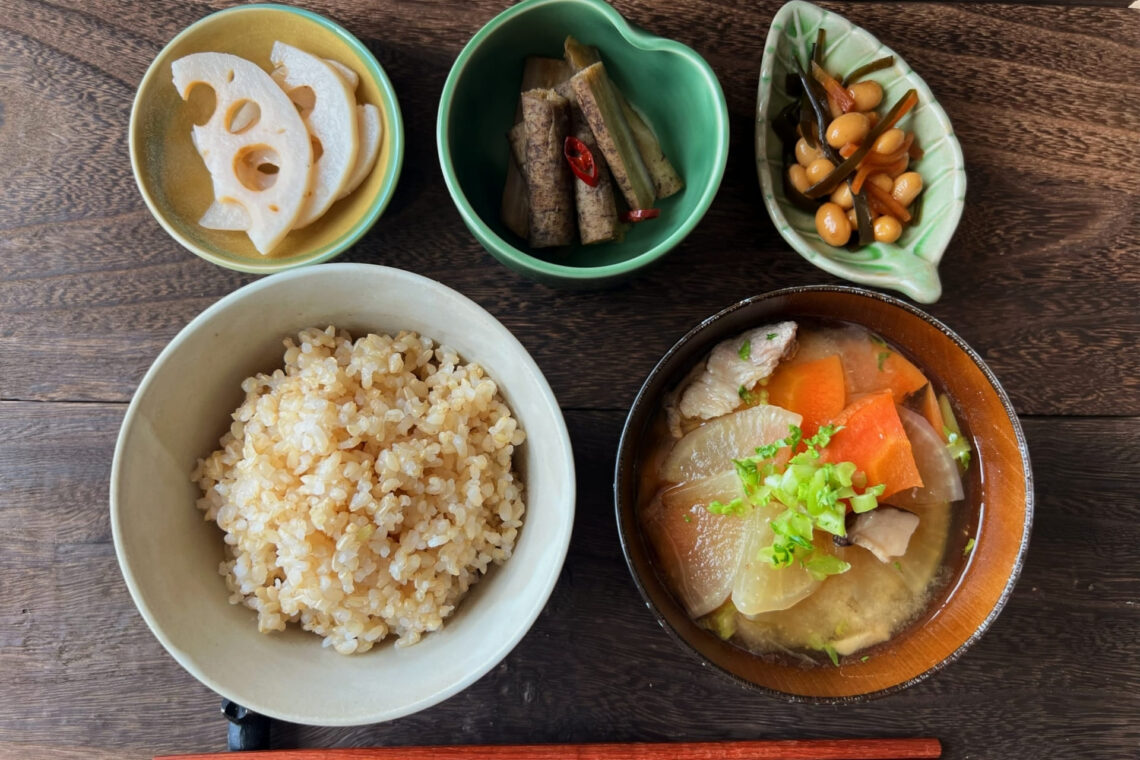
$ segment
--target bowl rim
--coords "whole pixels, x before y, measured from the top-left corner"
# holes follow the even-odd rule
[[[276,719],[309,725],[328,726],[366,725],[404,717],[433,706],[463,691],[500,663],[529,632],[546,606],[560,577],[568,552],[575,519],[577,486],[573,449],[562,411],[545,376],[525,347],[495,316],[466,296],[435,280],[409,271],[376,264],[342,262],[285,271],[254,281],[226,295],[202,311],[181,329],[156,357],[133,394],[117,434],[111,467],[108,501],[113,543],[118,566],[133,603],[149,629],[169,655],[190,675],[213,691],[254,711]],[[146,390],[186,339],[218,315],[249,295],[298,278],[331,276],[343,272],[362,279],[369,276],[394,277],[456,298],[467,307],[485,313],[500,334],[499,340],[506,342],[517,355],[536,384],[540,402],[555,419],[558,451],[543,455],[551,459],[560,458],[559,469],[565,473],[566,483],[562,498],[567,510],[558,523],[556,542],[549,545],[544,555],[554,559],[545,577],[536,574],[533,579],[534,603],[524,616],[515,618],[511,632],[480,666],[448,686],[395,709],[376,712],[363,711],[355,717],[340,719],[285,711],[265,706],[258,700],[246,700],[200,668],[191,655],[176,644],[158,624],[139,586],[126,553],[119,500],[128,432],[136,423],[142,398]]]
[[[754,158],[765,207],[779,234],[800,256],[815,266],[831,274],[860,284],[895,289],[921,303],[934,303],[940,298],[942,290],[938,267],[957,230],[964,211],[967,182],[964,154],[949,117],[925,81],[904,58],[868,30],[837,12],[823,8],[805,0],[788,0],[773,16],[764,45],[757,89],[756,121],[754,135]],[[878,45],[881,54],[895,56],[893,68],[917,90],[938,121],[944,125],[952,157],[951,171],[954,175],[954,201],[950,204],[948,234],[936,247],[932,260],[911,253],[930,267],[933,283],[932,287],[923,287],[894,273],[884,275],[864,272],[860,266],[837,260],[832,254],[819,251],[795,230],[785,215],[783,205],[776,195],[776,183],[766,155],[767,148],[770,98],[764,96],[776,81],[772,70],[775,59],[774,46],[783,32],[776,24],[784,24],[793,10],[803,10],[819,15],[821,21],[829,17],[836,17],[852,31],[861,33]],[[872,243],[890,250],[904,250],[892,243]],[[845,249],[826,246],[837,254]],[[765,87],[764,75],[770,77]]]
[[[792,703],[839,704],[860,703],[897,693],[928,678],[956,660],[987,631],[1009,600],[1026,560],[1034,513],[1035,492],[1028,445],[1018,416],[1005,390],[981,356],[956,333],[940,320],[915,306],[888,294],[848,285],[811,285],[787,287],[745,298],[702,320],[676,341],[655,365],[638,390],[622,428],[615,464],[613,487],[615,517],[623,557],[640,595],[660,626],[687,653],[716,672],[743,686]],[[734,673],[707,658],[671,625],[655,604],[635,566],[629,543],[641,540],[640,534],[628,535],[623,525],[622,477],[632,477],[634,453],[630,449],[643,430],[631,430],[635,415],[647,398],[649,387],[665,370],[666,365],[683,347],[725,316],[760,302],[801,293],[835,293],[870,298],[900,309],[928,323],[952,341],[976,365],[993,389],[1013,429],[1025,482],[1025,518],[1016,556],[1010,574],[995,604],[975,630],[946,657],[914,677],[885,688],[865,693],[837,697],[798,695],[757,684]]]
[[[275,3],[254,3],[227,8],[208,14],[183,29],[161,48],[149,65],[135,91],[128,126],[128,150],[135,183],[150,213],[165,231],[183,247],[198,256],[226,269],[254,274],[269,274],[327,261],[344,252],[374,226],[391,201],[403,167],[405,138],[402,114],[394,88],[385,71],[372,53],[356,36],[334,21],[307,9]],[[267,10],[293,14],[329,30],[352,49],[380,90],[381,102],[377,105],[388,117],[391,146],[389,163],[384,168],[387,172],[384,181],[364,214],[340,237],[311,252],[286,259],[240,260],[221,257],[183,235],[165,216],[143,180],[142,139],[140,117],[142,93],[160,73],[160,62],[169,50],[203,26],[221,17]]]
[[[727,103],[720,83],[710,65],[694,50],[681,42],[652,34],[633,26],[614,8],[602,0],[524,0],[496,15],[480,28],[462,49],[454,61],[443,86],[436,121],[437,152],[444,180],[450,195],[463,220],[492,255],[513,263],[529,273],[571,281],[584,281],[619,276],[635,271],[661,258],[691,233],[707,212],[720,186],[727,163],[730,137]],[[716,116],[718,131],[713,174],[704,188],[692,213],[667,237],[656,245],[632,258],[610,264],[595,266],[573,266],[551,262],[529,254],[501,236],[477,214],[456,179],[454,166],[449,150],[451,109],[458,81],[476,51],[486,39],[505,23],[532,10],[547,5],[584,5],[604,16],[625,40],[634,47],[647,52],[668,51],[687,59],[703,76],[717,102]]]

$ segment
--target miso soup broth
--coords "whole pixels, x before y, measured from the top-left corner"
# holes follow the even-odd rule
[[[978,506],[970,482],[977,472],[969,437],[954,418],[954,405],[932,377],[879,337],[857,325],[801,320],[764,325],[718,344],[668,395],[652,425],[640,458],[638,518],[659,576],[691,617],[717,635],[756,654],[818,664],[871,655],[874,647],[901,633],[938,607],[965,561],[967,540],[976,530]]]

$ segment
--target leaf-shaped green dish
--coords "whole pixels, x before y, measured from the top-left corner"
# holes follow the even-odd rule
[[[960,219],[964,205],[966,178],[962,152],[947,116],[923,80],[899,56],[867,32],[841,16],[801,0],[793,0],[784,5],[773,19],[762,59],[757,106],[756,147],[757,169],[766,207],[780,234],[801,256],[827,272],[857,283],[897,290],[922,303],[935,303],[942,293],[937,267]],[[813,216],[795,207],[784,194],[782,146],[771,125],[771,118],[792,101],[785,88],[786,74],[795,70],[792,55],[805,63],[820,26],[827,32],[823,67],[834,74],[845,74],[866,63],[891,54],[896,58],[893,66],[868,76],[884,86],[884,104],[893,104],[909,89],[916,88],[920,103],[899,125],[914,132],[917,144],[926,152],[923,158],[910,164],[924,179],[920,224],[907,228],[895,244],[874,243],[854,251],[825,244],[817,234]]]

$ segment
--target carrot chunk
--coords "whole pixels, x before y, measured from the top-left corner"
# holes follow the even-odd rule
[[[840,413],[845,405],[846,397],[844,368],[837,353],[817,360],[781,363],[769,380],[766,387],[769,403],[802,415],[803,419],[801,426],[805,437],[812,437],[820,426]]]
[[[896,403],[901,403],[907,395],[919,389],[924,385],[930,384],[928,379],[915,365],[903,356],[894,351],[876,347],[878,351],[875,364],[881,369],[880,388],[890,389]]]
[[[899,491],[923,485],[910,444],[898,415],[892,394],[888,390],[865,396],[851,403],[833,419],[832,423],[843,428],[833,436],[829,444],[822,452],[825,461],[836,462],[851,461],[866,475],[868,486],[884,485],[885,490],[880,498],[885,498]]]
[[[794,361],[801,362],[819,359],[835,353],[839,356],[847,378],[847,397],[849,401],[864,394],[890,389],[897,404],[902,402],[907,395],[921,388],[930,381],[921,370],[877,336],[870,336],[861,328],[843,327],[839,328],[824,328],[814,331],[804,331],[798,337],[799,347]]]

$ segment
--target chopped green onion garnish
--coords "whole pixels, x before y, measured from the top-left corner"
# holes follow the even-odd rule
[[[952,457],[959,463],[963,470],[969,469],[972,450],[968,442],[963,435],[959,424],[953,411],[949,397],[945,394],[941,394],[938,399],[940,411],[944,422],[943,432],[948,442],[948,449]]]
[[[829,444],[831,439],[835,434],[843,429],[843,426],[826,425],[820,427],[812,438],[808,440],[806,444],[809,450],[811,450],[814,458],[818,458],[818,451],[813,450],[817,448],[824,448]],[[800,435],[802,439],[802,432]]]
[[[876,496],[872,494],[865,493],[854,496],[850,500],[853,512],[860,514],[873,510],[878,506]]]
[[[766,340],[770,341],[776,338],[777,337],[777,333],[768,333],[766,337]]]
[[[881,484],[858,493],[855,489],[858,472],[855,463],[821,463],[820,449],[825,448],[840,428],[825,425],[805,442],[801,428],[792,424],[787,437],[756,449],[756,456],[734,460],[734,467],[745,495],[742,505],[734,506],[739,499],[728,505],[716,503],[708,505],[709,511],[719,514],[743,514],[748,505],[781,505],[785,508],[769,522],[774,535],[772,545],[761,549],[758,556],[777,567],[785,567],[797,560],[817,579],[845,572],[851,566],[830,555],[816,551],[813,542],[813,531],[819,530],[838,536],[846,536],[846,515],[848,511],[865,512],[878,507],[877,499],[885,489]],[[779,467],[773,460],[781,449],[790,448],[794,453],[802,444],[803,450],[792,455],[785,466]]]
[[[947,448],[952,458],[959,462],[960,466],[964,470],[968,469],[971,459],[972,450],[965,438],[958,433],[950,431],[946,426],[944,430],[948,441]]]
[[[946,446],[950,451],[950,456],[957,460],[962,469],[970,469],[970,444],[962,433],[962,429],[954,415],[954,409],[950,405],[950,397],[944,393],[938,397],[938,410],[942,412],[943,427],[942,431],[946,438]]]
[[[850,569],[850,564],[832,555],[814,553],[803,565],[816,580],[823,581],[827,576],[841,574]]]
[[[687,513],[683,515],[683,518],[686,523],[691,523],[692,521],[692,517],[691,515]]]
[[[963,556],[968,556],[972,551],[975,545],[975,539],[972,537],[968,539],[963,551]]]
[[[839,666],[839,658],[836,649],[830,644],[824,644],[822,648],[824,652],[826,652],[833,665],[837,667]]]
[[[738,350],[738,355],[741,360],[747,360],[750,358],[751,350],[751,344],[750,340],[745,340]]]
[[[834,473],[836,481],[842,486],[847,487],[851,487],[853,483],[852,479],[858,467],[852,462],[843,462],[834,465]]]
[[[871,658],[867,655],[864,656],[860,658],[860,663],[865,663]]]
[[[706,508],[711,514],[725,515],[742,516],[748,513],[749,509],[749,505],[745,503],[744,499],[738,497],[726,504],[716,500],[709,503]]]
[[[877,361],[878,371],[882,372],[884,368],[884,363],[891,355],[891,351],[886,351],[878,353]]]

